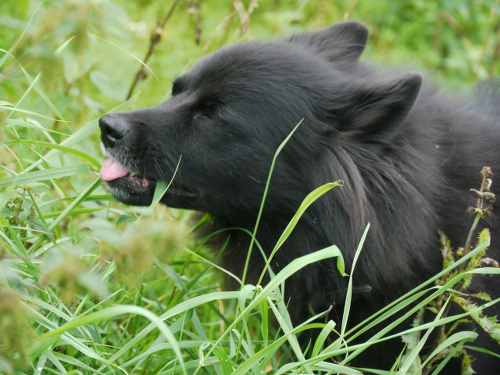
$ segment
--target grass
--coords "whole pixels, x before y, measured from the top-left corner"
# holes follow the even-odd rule
[[[79,0],[43,2],[22,0],[0,4],[0,210],[0,373],[70,374],[116,373],[179,374],[344,373],[349,374],[385,372],[352,367],[352,360],[373,344],[394,337],[405,338],[406,347],[393,369],[416,373],[436,371],[461,349],[482,350],[469,345],[476,333],[458,329],[447,331],[433,353],[421,354],[431,332],[472,316],[483,328],[498,336],[498,325],[480,312],[498,300],[485,300],[480,306],[458,300],[460,287],[475,273],[499,274],[497,268],[481,267],[479,260],[490,242],[487,231],[463,257],[449,260],[444,271],[353,328],[347,324],[352,287],[350,282],[341,327],[324,319],[325,314],[293,327],[283,297],[283,281],[306,264],[335,256],[342,272],[342,250],[332,246],[295,260],[278,273],[272,273],[269,284],[253,286],[242,281],[240,290],[222,291],[222,275],[227,272],[216,264],[224,248],[212,249],[194,234],[204,221],[193,223],[190,213],[156,206],[145,209],[126,207],[115,202],[100,185],[97,173],[101,159],[96,122],[103,113],[154,104],[166,97],[171,80],[201,56],[229,42],[282,35],[297,30],[316,28],[348,17],[363,20],[373,30],[367,55],[376,61],[413,62],[418,57],[420,65],[433,71],[454,88],[500,73],[498,40],[492,36],[497,32],[498,1],[465,2],[263,1],[256,9],[237,1],[220,4],[215,0],[183,2],[174,11],[148,61],[143,62],[152,27],[169,11],[164,2],[145,0],[136,2]],[[337,185],[333,183],[317,188],[304,201],[273,250],[279,250],[310,203]],[[413,316],[427,307],[436,311],[435,319],[402,332],[398,327],[405,316]],[[307,350],[299,345],[297,334],[311,329],[320,333]],[[443,313],[449,301],[462,302],[463,312],[451,316]],[[142,75],[129,102],[124,100],[140,67]],[[356,341],[371,328],[383,326],[375,335]],[[253,243],[253,251],[261,251],[258,241]],[[355,255],[362,253],[363,238]],[[272,165],[267,183],[272,183]]]

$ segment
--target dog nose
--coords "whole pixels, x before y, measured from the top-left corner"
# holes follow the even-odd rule
[[[101,130],[101,140],[105,146],[111,148],[115,146],[126,134],[129,130],[129,125],[127,121],[120,116],[113,114],[108,114],[99,119],[99,126]]]

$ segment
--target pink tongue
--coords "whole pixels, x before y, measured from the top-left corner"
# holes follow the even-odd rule
[[[117,161],[113,159],[109,158],[104,161],[101,168],[100,175],[103,181],[112,181],[125,176],[130,172],[122,165]]]

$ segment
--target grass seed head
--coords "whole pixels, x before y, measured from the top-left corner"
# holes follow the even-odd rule
[[[191,235],[189,226],[185,223],[172,217],[167,208],[157,207],[154,214],[150,216],[145,216],[133,223],[129,224],[120,240],[115,243],[103,242],[101,248],[104,258],[111,259],[116,263],[116,275],[119,281],[125,282],[130,287],[137,286],[148,272],[152,270],[155,260],[164,263],[168,263],[171,257],[191,244]]]
[[[0,369],[8,372],[23,368],[29,363],[29,349],[34,333],[31,324],[31,320],[27,311],[19,295],[13,289],[0,285]]]
[[[94,275],[80,256],[76,252],[65,249],[59,249],[45,260],[42,269],[40,280],[41,285],[50,285],[58,289],[58,294],[64,303],[69,304],[74,302],[78,293],[83,293],[88,292],[102,298],[106,293],[105,288],[96,288],[91,285],[96,283],[88,277]]]

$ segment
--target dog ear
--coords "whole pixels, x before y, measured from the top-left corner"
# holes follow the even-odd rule
[[[342,100],[338,100],[336,105],[335,116],[340,124],[340,130],[354,139],[374,143],[390,141],[401,123],[407,116],[416,101],[422,82],[422,76],[418,74],[407,74],[401,78],[380,84],[358,86],[353,88],[351,83],[348,88],[349,94],[343,96]]]
[[[325,59],[332,62],[353,62],[357,60],[365,48],[368,36],[368,31],[366,27],[358,22],[350,21],[335,24],[331,27],[314,32],[307,32],[291,36],[288,40],[290,42],[300,44],[312,49]]]

